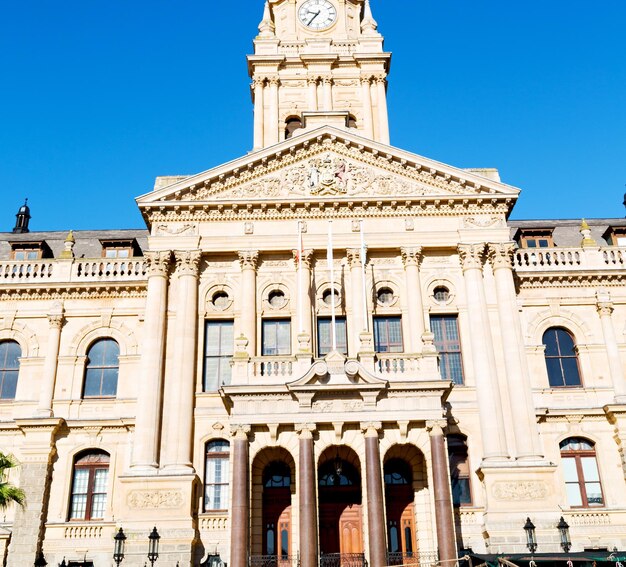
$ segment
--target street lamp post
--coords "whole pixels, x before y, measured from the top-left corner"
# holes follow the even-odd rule
[[[557,523],[557,528],[559,531],[561,542],[561,546],[564,552],[567,553],[571,550],[571,541],[569,533],[569,526],[562,516],[558,524]]]
[[[535,526],[532,522],[528,516],[527,519],[523,529],[524,529],[526,534],[527,546],[532,555],[537,549],[537,541],[536,537]]]
[[[153,567],[159,556],[158,550],[159,546],[160,535],[158,533],[156,526],[155,526],[149,536],[149,544],[148,559]]]
[[[114,537],[114,551],[113,558],[117,566],[119,567],[125,556],[124,550],[125,546],[125,542],[127,538],[124,533],[122,528],[120,526],[118,533]]]

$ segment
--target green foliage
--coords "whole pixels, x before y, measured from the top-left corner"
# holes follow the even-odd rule
[[[17,467],[19,464],[14,456],[0,452],[0,509],[3,510],[7,508],[10,503],[14,502],[22,506],[26,498],[23,490],[12,485],[8,480],[8,476],[10,469]]]

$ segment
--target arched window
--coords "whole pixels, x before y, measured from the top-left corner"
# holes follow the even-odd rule
[[[453,505],[457,507],[464,505],[471,505],[472,501],[470,479],[470,469],[469,464],[468,449],[465,436],[460,435],[451,435],[447,436],[451,487],[452,491]]]
[[[564,387],[581,386],[581,380],[576,349],[574,339],[570,332],[563,328],[556,327],[547,329],[543,336],[543,343],[545,346],[545,356],[550,387]]]
[[[285,139],[292,139],[293,135],[296,130],[302,128],[302,121],[300,117],[292,116],[285,121]]]
[[[288,465],[281,461],[274,461],[265,468],[263,475],[263,483],[265,488],[281,488],[290,487],[291,483],[291,471]]]
[[[94,450],[80,453],[74,461],[69,520],[100,520],[104,518],[107,504],[107,491],[110,455],[103,451]]]
[[[205,486],[205,490],[204,507],[205,511],[214,510],[224,510],[228,508],[229,500],[230,443],[225,440],[213,440],[206,444]]]
[[[353,465],[337,457],[336,459],[327,462],[319,468],[319,479],[318,483],[320,487],[353,486],[358,486],[360,483],[360,477],[359,473]]]
[[[387,461],[384,466],[384,481],[385,485],[412,485],[412,473],[410,465],[405,460],[396,458],[392,458]]]
[[[7,400],[11,400],[15,398],[19,369],[19,359],[21,356],[21,349],[19,344],[14,341],[2,341],[0,344],[0,399]]]
[[[590,441],[583,438],[574,437],[566,439],[560,443],[560,449],[568,503],[572,507],[595,507],[604,506],[603,494],[598,469],[594,444]]]
[[[98,340],[92,344],[87,353],[87,364],[84,384],[83,397],[87,398],[92,397],[115,397],[117,392],[117,388],[119,369],[119,345],[115,340],[108,338]]]

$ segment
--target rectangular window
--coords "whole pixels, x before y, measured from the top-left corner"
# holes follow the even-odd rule
[[[458,317],[455,315],[435,315],[430,318],[431,330],[435,336],[435,345],[440,357],[440,372],[443,380],[452,380],[455,384],[463,385],[464,381],[463,368],[458,322]]]
[[[522,230],[520,237],[520,245],[524,248],[546,248],[554,246],[551,229],[546,229],[544,230]]]
[[[318,318],[317,324],[318,328],[318,356],[322,357],[332,351],[332,318]],[[336,340],[337,350],[342,354],[347,355],[347,340],[346,321],[345,317],[336,317],[335,321],[336,325]]]
[[[234,328],[233,321],[225,320],[217,321],[206,321],[205,326],[204,369],[203,383],[205,392],[213,392],[218,390],[221,386],[230,384],[232,373],[231,363],[234,352]]]
[[[376,317],[374,320],[374,339],[376,352],[383,353],[392,353],[403,352],[403,344],[401,324],[401,317]]]
[[[264,320],[262,331],[262,356],[270,356],[291,355],[291,338],[290,325],[291,321],[288,319],[280,320]]]
[[[102,250],[102,256],[111,259],[118,259],[129,258],[135,256],[135,252],[139,252],[137,244],[133,238],[129,240],[101,240]]]

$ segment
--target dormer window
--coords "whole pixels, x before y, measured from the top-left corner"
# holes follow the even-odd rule
[[[50,249],[44,241],[38,241],[34,242],[14,242],[10,243],[11,247],[11,259],[18,261],[36,260],[52,256]]]
[[[611,245],[615,246],[626,247],[626,227],[610,227],[607,231],[604,236],[607,242]]]
[[[106,258],[115,259],[120,259],[129,258],[137,255],[138,247],[136,242],[133,238],[129,240],[101,240],[102,248],[102,256]]]
[[[552,229],[535,229],[533,230],[521,230],[519,238],[519,243],[522,248],[548,248],[554,246],[552,235]]]

